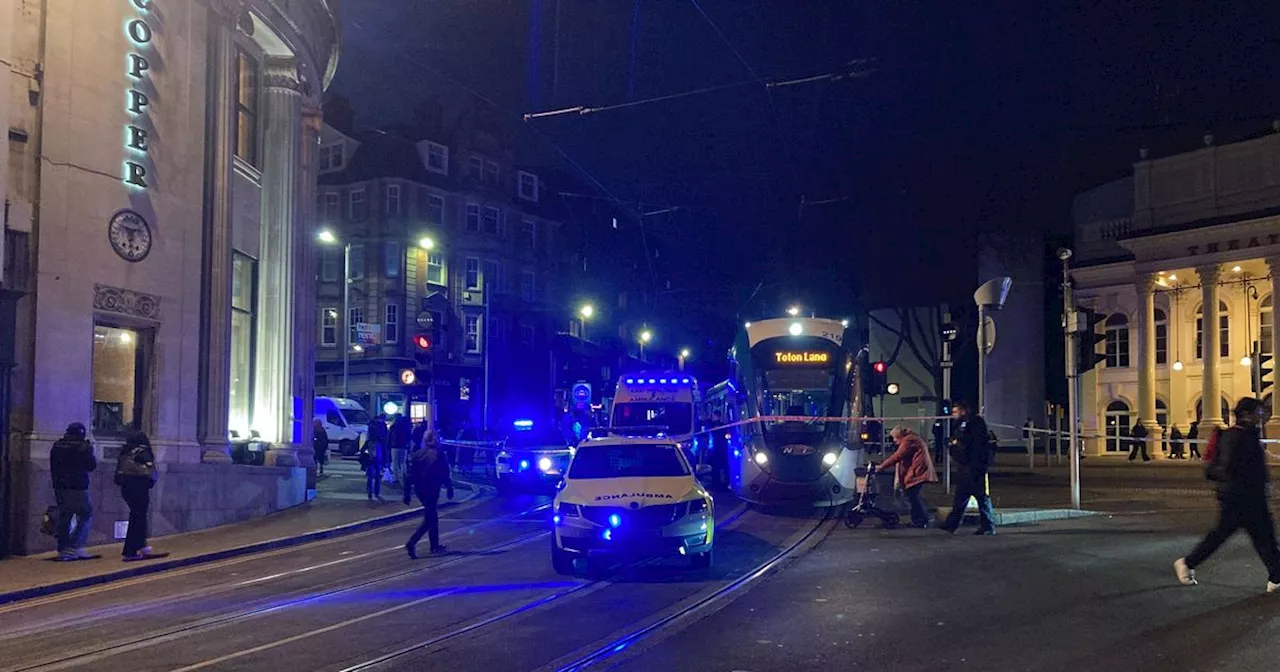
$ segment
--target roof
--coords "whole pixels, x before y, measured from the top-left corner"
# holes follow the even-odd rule
[[[419,153],[417,143],[383,132],[376,131],[360,134],[353,138],[359,143],[342,170],[322,173],[317,177],[320,185],[342,185],[382,178],[400,178],[449,190],[459,190],[459,185],[450,177],[427,170]]]
[[[1276,216],[1280,215],[1280,206],[1274,206],[1266,208],[1240,213],[1199,219],[1167,226],[1137,230],[1130,234],[1119,239],[1121,240],[1129,240],[1164,234],[1210,227]]]

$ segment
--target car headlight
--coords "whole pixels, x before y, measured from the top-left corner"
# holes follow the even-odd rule
[[[556,514],[565,517],[580,517],[581,515],[580,507],[578,505],[570,503],[561,503],[557,505]]]
[[[538,460],[538,466],[541,471],[546,472],[551,471],[553,467],[553,462],[550,457],[546,457],[544,456]]]
[[[762,451],[759,451],[754,454],[754,461],[759,465],[764,466],[768,461],[768,455]]]
[[[708,500],[704,499],[698,499],[688,503],[688,514],[690,515],[707,511],[708,509]]]
[[[823,456],[822,460],[823,464],[829,467],[835,465],[838,458],[837,453],[833,452],[828,452]]]

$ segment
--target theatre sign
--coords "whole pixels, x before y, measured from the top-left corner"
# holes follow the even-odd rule
[[[151,125],[148,109],[152,101],[145,91],[151,90],[151,61],[146,55],[153,50],[155,35],[151,24],[153,0],[127,0],[133,11],[133,16],[124,23],[124,30],[132,48],[125,58],[129,87],[126,91],[126,106],[129,116],[124,133],[126,157],[123,167],[123,181],[130,186],[139,189],[147,189],[150,145],[148,139]]]

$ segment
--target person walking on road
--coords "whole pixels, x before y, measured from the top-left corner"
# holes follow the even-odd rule
[[[406,482],[406,460],[412,438],[412,424],[406,415],[401,414],[396,416],[390,428],[389,435],[389,444],[391,459],[391,467],[395,482],[404,487]]]
[[[75,421],[68,426],[63,437],[53,444],[50,454],[50,467],[53,487],[59,516],[57,532],[58,560],[67,561],[95,559],[101,556],[89,554],[84,548],[91,530],[92,515],[93,511],[88,492],[91,473],[96,470],[97,464],[92,444],[86,438],[87,431],[84,424]]]
[[[921,491],[926,483],[937,482],[938,479],[935,466],[925,440],[909,428],[898,426],[891,431],[891,437],[897,444],[897,450],[877,466],[877,470],[882,470],[892,467],[896,470],[896,479],[904,489],[910,504],[911,527],[924,528],[928,526],[929,516]]]
[[[1266,452],[1261,442],[1260,426],[1266,422],[1266,411],[1259,400],[1247,396],[1238,402],[1234,411],[1236,422],[1232,427],[1222,432],[1206,468],[1206,477],[1217,483],[1220,512],[1218,523],[1189,555],[1174,562],[1175,575],[1182,585],[1196,585],[1195,569],[1208,559],[1236,530],[1243,528],[1248,533],[1255,549],[1268,573],[1267,593],[1280,592],[1280,550],[1277,546],[1274,524],[1268,502],[1269,475]]]
[[[952,509],[941,529],[951,534],[957,530],[963,518],[970,496],[976,500],[980,516],[980,525],[975,535],[995,535],[994,511],[987,489],[987,475],[994,457],[987,426],[982,416],[971,414],[965,402],[957,402],[953,407],[953,417],[959,424],[950,446],[952,459],[959,465],[960,472]]]
[[[410,505],[411,493],[416,495],[423,507],[423,521],[410,538],[405,547],[410,559],[417,559],[416,546],[424,535],[428,537],[431,553],[443,553],[448,549],[439,542],[438,502],[441,489],[445,487],[447,496],[451,501],[455,495],[450,469],[445,452],[440,447],[434,430],[425,434],[423,445],[409,456],[408,477],[403,497],[404,505]]]
[[[129,433],[117,460],[115,483],[120,487],[122,497],[129,507],[128,526],[122,554],[124,562],[166,557],[168,553],[155,553],[147,542],[150,493],[156,482],[157,472],[153,450],[145,433],[136,430]]]
[[[388,432],[385,415],[379,414],[370,426],[367,438],[360,457],[360,462],[365,471],[367,486],[367,495],[369,500],[383,501],[381,495],[381,487],[383,472],[387,464],[387,454]]]
[[[1175,424],[1171,429],[1169,438],[1170,444],[1170,459],[1184,459],[1183,450],[1183,443],[1184,437],[1179,427]]]
[[[1143,425],[1140,417],[1135,422],[1130,433],[1132,444],[1131,450],[1128,458],[1131,462],[1135,460],[1140,450],[1143,462],[1149,462],[1151,459],[1148,453],[1147,441],[1148,433],[1147,429]]]
[[[323,421],[318,418],[314,420],[312,445],[318,474],[323,475],[327,465],[330,449],[329,442],[329,438],[325,429]]]
[[[1192,423],[1186,438],[1190,457],[1196,459],[1202,459],[1198,441],[1199,429],[1198,422]]]

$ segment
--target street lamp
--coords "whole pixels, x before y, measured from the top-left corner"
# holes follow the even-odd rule
[[[644,348],[646,344],[650,342],[652,338],[652,334],[648,329],[644,329],[639,335],[639,340],[640,348],[639,350],[641,363],[644,361]]]
[[[343,390],[342,394],[345,399],[348,395],[349,356],[352,346],[350,342],[350,335],[352,327],[350,322],[349,292],[351,281],[351,244],[347,242],[344,246],[343,281],[343,327]],[[339,243],[337,236],[330,230],[326,229],[320,231],[317,235],[318,240],[324,244],[331,245]]]
[[[679,370],[683,371],[685,367],[686,360],[691,356],[691,352],[689,348],[682,348],[678,354],[678,366]]]
[[[430,250],[434,249],[435,245],[434,240],[428,236],[423,236],[418,242],[419,247],[425,250]]]
[[[579,314],[582,319],[582,340],[588,341],[587,328],[588,321],[594,316],[594,308],[592,304],[588,303],[581,306],[579,310]]]
[[[793,317],[798,316],[800,310],[798,306],[792,305],[787,310],[787,314]]]

